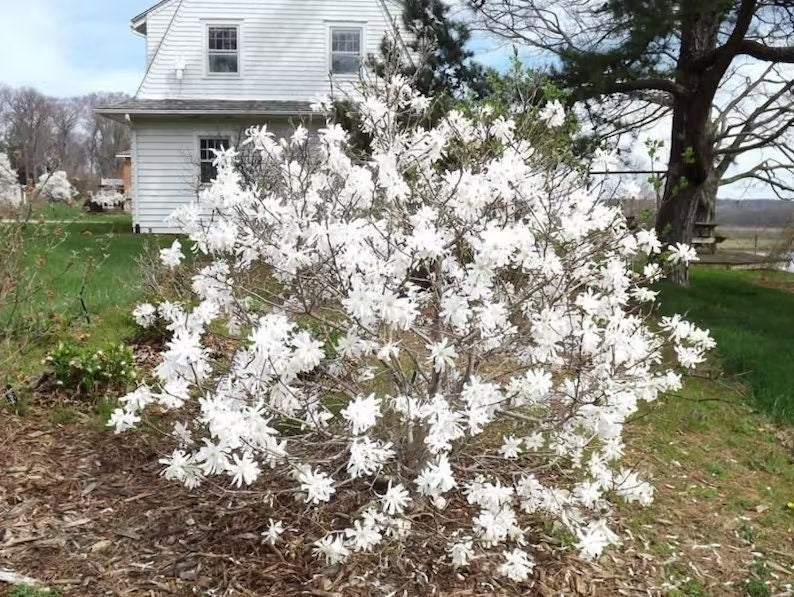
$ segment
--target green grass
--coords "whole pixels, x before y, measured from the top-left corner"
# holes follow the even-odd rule
[[[747,386],[757,407],[780,421],[794,422],[794,293],[783,290],[762,287],[754,283],[763,275],[758,272],[728,271],[694,267],[691,273],[691,287],[687,289],[671,286],[662,287],[661,308],[663,313],[683,313],[700,326],[710,329],[717,343],[717,350],[725,371],[740,377]],[[794,276],[781,273],[772,276],[777,281],[794,280]]]
[[[38,202],[26,207],[28,208],[31,219],[40,219],[63,222],[87,222],[94,223],[111,222],[122,225],[126,225],[127,229],[131,229],[132,223],[132,218],[130,214],[126,213],[90,213],[85,211],[82,206],[82,202],[78,202],[72,205],[61,203],[48,203]],[[26,216],[27,212],[23,211],[22,215]]]
[[[56,597],[60,595],[60,590],[56,589],[37,589],[28,585],[20,585],[18,586],[14,586],[10,588],[8,593],[9,597]]]
[[[68,225],[46,224],[51,236],[37,234],[25,249],[30,271],[39,277],[43,290],[29,299],[23,307],[23,317],[51,321],[55,336],[47,338],[14,365],[16,374],[29,374],[35,371],[48,348],[62,339],[72,339],[84,346],[98,347],[111,342],[118,342],[132,335],[136,329],[131,317],[132,306],[143,298],[144,290],[137,260],[147,245],[160,249],[174,241],[172,236],[138,235],[132,234],[128,223],[120,219],[110,220],[87,216],[85,220],[71,221]],[[61,239],[53,248],[51,238]]]
[[[658,557],[660,576],[677,588],[664,593],[668,597],[695,597],[709,595],[765,595],[767,577],[763,563],[771,560],[778,569],[793,569],[792,534],[794,530],[794,511],[788,504],[794,500],[794,472],[787,449],[781,442],[781,435],[791,433],[790,429],[778,427],[765,415],[753,411],[745,398],[740,384],[712,379],[689,378],[681,392],[643,406],[633,422],[627,428],[628,461],[638,463],[637,468],[654,480],[655,500],[650,508],[622,505],[618,508],[626,515],[626,526],[644,549]],[[725,547],[719,552],[726,562],[717,563],[701,550],[685,547],[716,543]],[[709,570],[709,577],[694,578],[694,572],[688,565],[689,561]],[[729,591],[722,584],[725,580],[733,583]],[[748,566],[749,557],[755,558],[755,564]]]
[[[77,308],[84,277],[86,281],[84,299],[89,312],[98,312],[108,307],[130,304],[136,297],[139,277],[136,271],[136,260],[147,242],[164,247],[170,240],[159,237],[132,234],[124,224],[108,223],[72,223],[60,228],[66,233],[64,241],[53,251],[41,252],[48,250],[45,245],[34,246],[31,258],[47,260],[43,274],[44,279],[56,293],[50,303],[53,307]]]

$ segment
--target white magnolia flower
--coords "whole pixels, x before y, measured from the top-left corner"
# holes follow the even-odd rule
[[[144,303],[136,306],[133,312],[133,317],[138,325],[144,328],[149,328],[156,322],[157,314],[157,308],[153,305],[148,303]]]
[[[345,409],[341,411],[342,416],[350,423],[354,434],[358,435],[368,430],[377,423],[377,419],[381,416],[380,405],[380,401],[373,393],[366,397],[360,396],[350,402]]]
[[[345,529],[345,533],[351,546],[355,552],[365,551],[366,552],[370,551],[382,541],[382,534],[372,525],[367,524],[357,519],[352,528]]]
[[[314,543],[315,547],[313,550],[315,557],[324,557],[327,565],[331,566],[345,562],[350,555],[350,550],[344,545],[344,541],[340,535],[328,535]]]
[[[499,572],[504,576],[515,582],[522,582],[527,580],[532,573],[535,564],[523,550],[517,548],[512,551],[503,553],[505,561],[499,568]]]
[[[434,364],[435,372],[442,373],[449,367],[454,369],[455,359],[459,356],[454,347],[448,344],[448,341],[445,337],[444,339],[427,347],[430,352],[430,358]]]
[[[585,559],[593,560],[598,558],[606,547],[618,543],[620,539],[606,525],[605,521],[600,520],[591,522],[586,528],[578,532],[579,541],[576,546],[580,551],[580,556]]]
[[[245,485],[249,486],[257,480],[261,472],[259,465],[254,460],[250,453],[246,452],[241,457],[236,454],[232,455],[233,462],[227,465],[227,474],[232,477],[232,484],[238,487]]]
[[[400,484],[393,486],[390,480],[386,493],[381,498],[383,512],[389,515],[402,514],[407,506],[412,501],[408,491]]]
[[[453,566],[458,567],[463,567],[468,565],[474,554],[472,541],[454,543],[449,549],[450,554]]]
[[[116,435],[133,428],[142,419],[133,412],[118,407],[112,414],[108,421],[107,426],[113,427]]]
[[[265,542],[272,546],[276,544],[279,540],[284,531],[284,527],[282,521],[275,521],[271,518],[269,521],[268,529],[262,533]]]
[[[182,244],[176,239],[169,248],[163,249],[159,252],[161,262],[167,267],[172,269],[178,267],[185,258],[182,252]]]
[[[687,265],[692,262],[698,261],[699,259],[695,249],[683,243],[677,243],[669,247],[669,254],[668,259],[671,263]]]
[[[542,110],[538,114],[538,118],[541,122],[545,122],[550,128],[560,128],[565,122],[565,110],[562,104],[559,100],[553,100],[546,103]]]
[[[181,449],[176,449],[169,457],[165,457],[159,460],[159,463],[165,466],[162,474],[166,479],[179,481],[189,488],[195,488],[200,484],[201,478],[200,472],[195,462],[195,458]]]
[[[503,440],[503,444],[500,450],[503,457],[507,459],[516,459],[522,452],[521,446],[523,442],[523,438],[517,438],[514,436],[505,436]]]
[[[298,477],[302,491],[306,492],[306,502],[314,504],[330,501],[331,496],[336,491],[333,485],[333,480],[325,472],[321,471],[314,472],[310,470],[304,470],[299,473]]]

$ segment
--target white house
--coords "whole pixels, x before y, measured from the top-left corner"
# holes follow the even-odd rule
[[[133,100],[97,109],[99,114],[127,123],[131,128],[132,206],[134,229],[141,232],[175,232],[164,221],[180,205],[194,201],[201,186],[214,178],[213,149],[234,145],[244,130],[252,124],[267,123],[271,130],[286,132],[293,121],[304,120],[316,128],[323,124],[310,111],[311,102],[330,91],[332,78],[335,83],[356,79],[362,59],[378,53],[384,35],[394,36],[401,46],[399,0],[164,0],[132,19],[132,30],[146,39],[147,71]]]

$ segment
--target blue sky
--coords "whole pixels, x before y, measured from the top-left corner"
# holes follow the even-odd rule
[[[3,26],[5,46],[11,50],[0,63],[0,82],[14,86],[32,85],[49,94],[59,96],[76,95],[100,90],[134,92],[142,76],[145,58],[143,39],[133,34],[129,28],[129,19],[150,6],[154,0],[0,0],[0,13],[3,17],[4,24],[13,23],[13,27]]]

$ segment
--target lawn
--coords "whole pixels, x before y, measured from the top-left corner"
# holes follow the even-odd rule
[[[122,225],[126,225],[131,229],[132,223],[132,216],[128,213],[96,213],[86,212],[80,204],[50,203],[38,202],[25,207],[32,219],[41,219],[49,221],[68,222],[94,222],[98,223],[107,222],[112,222]]]
[[[794,292],[794,275],[770,272],[728,271],[695,267],[691,273],[691,288],[685,289],[672,286],[663,287],[661,306],[664,313],[686,313],[690,319],[711,331],[718,345],[718,352],[724,369],[743,381],[750,392],[754,406],[778,420],[794,424]]]
[[[32,374],[50,346],[62,339],[74,339],[87,346],[100,346],[109,342],[118,342],[133,334],[135,329],[131,316],[132,306],[141,299],[144,291],[137,261],[146,248],[155,249],[165,247],[173,241],[172,236],[132,235],[129,216],[84,215],[78,219],[70,218],[66,224],[39,224],[33,240],[24,251],[31,272],[39,277],[42,290],[29,298],[21,308],[21,317],[51,321],[52,334],[14,363],[14,376]]]

